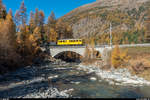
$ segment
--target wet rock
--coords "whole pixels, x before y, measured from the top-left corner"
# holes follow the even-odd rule
[[[79,84],[81,83],[79,82],[73,82],[73,81],[70,83],[78,85]]]
[[[95,81],[98,79],[94,77],[91,77],[90,80]]]
[[[99,80],[99,82],[102,82],[102,80]]]
[[[54,75],[56,76],[49,76],[48,79],[58,78],[58,75]]]
[[[116,83],[112,81],[109,82],[110,85],[114,85]]]

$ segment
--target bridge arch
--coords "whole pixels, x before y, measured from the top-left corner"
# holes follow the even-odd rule
[[[62,61],[71,62],[76,62],[80,63],[82,60],[83,56],[78,53],[71,51],[64,51],[62,52],[61,52],[54,56],[54,58],[64,60]]]
[[[76,52],[72,51],[63,51],[61,52],[60,52],[53,57],[56,57],[62,54],[69,52],[74,53],[83,57],[84,56]]]

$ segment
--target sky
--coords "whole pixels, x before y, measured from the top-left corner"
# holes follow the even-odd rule
[[[37,9],[44,11],[45,15],[45,16],[47,19],[50,14],[52,10],[53,11],[54,11],[56,18],[58,18],[66,14],[76,8],[85,4],[87,4],[95,1],[97,0],[24,0],[25,4],[26,8],[27,6],[27,12],[29,16],[31,9],[34,13],[35,12],[35,8],[39,8]],[[20,5],[22,1],[23,0],[3,0],[3,3],[6,7],[8,12],[11,7],[11,10],[12,8],[13,14],[15,13],[18,8],[19,10]]]

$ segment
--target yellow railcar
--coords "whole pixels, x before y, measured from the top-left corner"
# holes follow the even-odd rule
[[[57,45],[83,45],[83,43],[82,39],[62,39],[64,40],[59,40],[57,41]]]

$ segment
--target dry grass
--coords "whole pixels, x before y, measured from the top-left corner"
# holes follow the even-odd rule
[[[128,49],[128,55],[132,57],[131,58],[135,59],[134,58],[144,57],[148,55],[150,55],[150,47],[127,47],[125,48],[120,48],[123,50],[124,49]]]
[[[131,57],[130,61],[129,62],[129,66],[127,67],[131,72],[133,75],[138,75],[136,76],[143,77],[145,79],[150,81],[150,47],[142,47],[144,48],[140,47],[135,47],[133,48],[127,48],[129,49],[128,52],[128,53]]]
[[[145,69],[142,73],[137,75],[137,76],[142,77],[147,80],[150,81],[150,69],[146,70]]]

